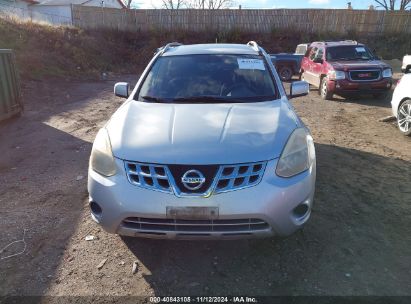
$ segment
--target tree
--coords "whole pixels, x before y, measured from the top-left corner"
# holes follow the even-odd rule
[[[232,0],[188,0],[187,6],[190,8],[201,9],[221,9],[228,8],[234,5],[234,1]]]
[[[162,7],[166,9],[179,9],[184,7],[185,5],[185,1],[183,0],[162,0]]]
[[[388,11],[389,10],[395,10],[397,5],[397,0],[374,0],[375,2],[379,4],[379,6],[383,8]],[[411,0],[400,0],[399,3],[399,10],[403,10],[402,11],[406,10],[410,8],[411,10]]]
[[[130,9],[131,8],[131,4],[133,0],[122,0],[123,4],[128,8],[126,9]]]
[[[162,7],[166,9],[179,9],[183,8],[200,9],[223,9],[228,8],[234,5],[234,0],[162,0]],[[128,1],[132,1],[130,0],[125,0]]]

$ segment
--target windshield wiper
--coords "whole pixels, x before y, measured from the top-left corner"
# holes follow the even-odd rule
[[[215,96],[201,96],[183,97],[171,99],[172,98],[160,98],[152,96],[141,96],[142,99],[152,102],[161,103],[242,103],[252,101],[272,100],[274,98],[266,96],[244,97],[243,99],[239,98],[232,98],[229,96],[225,97]]]
[[[193,96],[191,97],[186,97],[176,98],[171,101],[175,102],[179,102],[183,103],[187,102],[188,103],[192,102],[207,103],[221,103],[234,102],[232,103],[240,102],[244,102],[244,100],[239,100],[241,99],[223,97],[213,96]]]
[[[162,103],[167,103],[171,101],[168,100],[156,97],[150,96],[142,96],[140,97],[148,101]]]

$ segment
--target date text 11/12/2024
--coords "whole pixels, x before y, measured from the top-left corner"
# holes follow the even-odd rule
[[[150,297],[149,299],[150,303],[258,303],[257,299],[253,297],[245,297],[241,296],[229,297],[202,296],[196,297]]]

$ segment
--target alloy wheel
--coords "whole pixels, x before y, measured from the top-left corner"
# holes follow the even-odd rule
[[[403,102],[399,108],[398,113],[398,126],[401,132],[405,133],[409,133],[410,132],[411,124],[411,100],[406,100],[408,101]]]

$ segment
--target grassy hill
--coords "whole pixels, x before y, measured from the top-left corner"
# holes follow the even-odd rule
[[[236,30],[227,32],[214,33],[166,32],[153,31],[149,32],[124,32],[104,30],[84,30],[79,28],[47,25],[0,18],[0,48],[9,48],[14,49],[20,74],[23,79],[72,78],[80,79],[89,78],[98,78],[103,72],[122,73],[139,73],[153,55],[154,50],[168,42],[177,41],[183,43],[228,42],[245,43],[250,40],[255,40],[271,53],[284,52],[292,52],[298,43],[320,40],[341,39],[357,39],[368,44],[370,48],[376,49],[378,54],[387,59],[400,58],[407,53],[411,53],[411,35],[385,35],[360,37],[354,33],[349,34],[344,37],[328,33],[308,34],[292,31],[281,31],[277,30],[270,33],[244,33]]]

